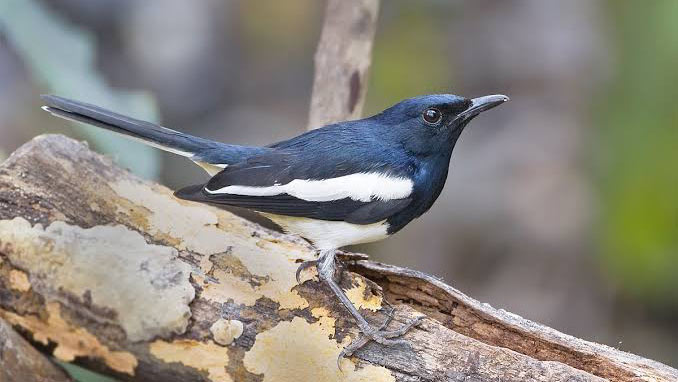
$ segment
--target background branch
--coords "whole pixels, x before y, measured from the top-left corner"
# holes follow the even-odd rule
[[[315,73],[309,117],[309,129],[317,128],[328,124],[346,120],[358,119],[361,115],[367,89],[367,78],[371,60],[372,45],[377,24],[379,0],[359,0],[350,2],[339,0],[328,0],[323,28],[315,57]]]

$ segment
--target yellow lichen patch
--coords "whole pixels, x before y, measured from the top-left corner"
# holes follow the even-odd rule
[[[23,316],[7,311],[0,311],[0,315],[13,325],[18,325],[32,334],[35,340],[46,345],[51,341],[57,344],[52,355],[65,362],[71,362],[77,357],[90,357],[100,359],[113,370],[133,375],[138,361],[132,353],[121,351],[112,351],[106,346],[100,343],[96,337],[83,328],[75,327],[71,325],[62,318],[59,303],[51,302],[46,307],[48,314],[47,322],[41,321],[37,316]]]
[[[227,345],[231,344],[234,340],[238,338],[242,335],[244,328],[243,323],[237,320],[233,320],[219,319],[215,323],[211,325],[210,330],[213,336],[215,342],[221,345]]]
[[[357,285],[352,288],[345,291],[346,294],[351,301],[356,307],[370,310],[375,312],[379,310],[382,306],[382,296],[375,295],[373,294],[369,294],[369,298],[366,298],[366,289],[367,285],[362,277],[357,277],[355,278]]]
[[[9,274],[9,282],[10,288],[16,290],[20,292],[24,292],[28,291],[31,287],[27,274],[21,271],[17,270],[11,270]]]
[[[237,217],[225,211],[178,200],[171,195],[167,189],[159,187],[151,189],[145,183],[126,181],[109,184],[117,194],[132,203],[130,207],[119,211],[128,216],[132,224],[136,224],[159,240],[174,244],[180,249],[186,249],[206,256],[229,252],[247,272],[233,272],[226,269],[213,269],[212,274],[219,284],[207,283],[202,294],[204,298],[221,303],[231,299],[238,303],[252,306],[260,297],[267,297],[279,303],[281,309],[302,309],[308,306],[308,302],[296,292],[292,290],[296,285],[295,272],[298,265],[297,260],[311,260],[315,254],[306,246],[300,244],[277,240],[272,236],[259,231],[261,238],[257,241],[252,240],[252,230]],[[200,263],[204,273],[210,272],[212,264],[206,260]],[[145,215],[142,220],[132,215],[142,210]],[[257,283],[250,283],[252,277],[258,278]],[[197,281],[202,278],[196,275]]]
[[[164,188],[152,189],[144,183],[123,180],[109,185],[120,196],[135,204],[128,209],[118,211],[131,217],[140,210],[136,207],[143,207],[145,214],[144,219],[133,219],[132,223],[137,223],[145,227],[146,231],[155,236],[161,236],[174,239],[178,249],[184,249],[206,254],[216,253],[225,251],[229,245],[220,237],[220,231],[216,226],[218,218],[211,210],[197,205],[183,205]]]
[[[210,301],[221,303],[225,302],[231,299],[236,303],[251,306],[255,304],[256,300],[263,296],[254,290],[254,287],[247,282],[228,273],[221,270],[217,270],[213,272],[213,277],[220,283],[214,283],[209,281],[205,281],[203,277],[198,275],[194,275],[194,279],[203,287],[201,297]]]
[[[200,258],[199,262],[199,266],[200,270],[206,274],[207,274],[211,273],[213,269],[213,264],[208,255],[205,255]]]
[[[232,382],[232,379],[225,369],[229,361],[227,348],[218,345],[210,341],[206,343],[190,340],[180,340],[169,342],[159,340],[150,344],[150,351],[153,356],[165,362],[178,362],[190,367],[201,370],[206,371],[210,380],[214,382]]]
[[[325,317],[329,317],[329,313],[330,313],[328,309],[324,307],[316,307],[318,308],[314,308],[311,310],[311,314],[316,318]]]
[[[290,322],[282,322],[272,329],[258,334],[253,347],[245,354],[244,363],[247,370],[253,373],[263,374],[263,382],[331,381],[348,381],[352,382],[363,381],[378,382],[395,381],[389,370],[381,366],[367,365],[358,369],[347,359],[341,359],[342,370],[338,369],[336,361],[341,349],[340,345],[334,340],[328,337],[334,332],[333,319],[324,317],[317,322],[312,324],[307,323],[304,319],[296,317]]]
[[[279,303],[281,309],[302,309],[308,307],[308,302],[292,289],[297,285],[295,274],[299,264],[294,261],[298,259],[309,260],[313,258],[308,250],[295,245],[283,242],[271,241],[263,239],[258,241],[253,249],[251,240],[244,239],[236,248],[242,251],[237,251],[234,245],[233,254],[240,254],[239,259],[251,274],[268,277],[268,281],[255,288],[257,292]]]

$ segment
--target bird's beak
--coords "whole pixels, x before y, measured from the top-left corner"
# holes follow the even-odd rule
[[[509,97],[502,95],[489,95],[483,97],[473,98],[471,101],[471,105],[457,116],[457,119],[466,119],[474,117],[483,112],[493,108],[509,100]]]

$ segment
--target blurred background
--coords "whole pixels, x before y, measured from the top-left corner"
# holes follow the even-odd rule
[[[571,334],[678,366],[678,68],[678,1],[528,0],[424,1],[382,0],[365,112],[370,115],[405,98],[428,93],[453,93],[471,97],[497,93],[509,94],[511,102],[476,119],[456,147],[446,188],[430,212],[387,241],[356,248],[374,259],[433,273],[472,297]],[[90,0],[0,0],[0,160],[37,134],[62,133],[84,140],[138,174],[174,188],[205,180],[206,175],[192,163],[94,129],[71,125],[41,112],[39,93],[53,93],[93,103],[204,137],[237,144],[263,145],[304,132],[307,121],[315,49],[324,13],[324,2],[313,0],[278,1]]]

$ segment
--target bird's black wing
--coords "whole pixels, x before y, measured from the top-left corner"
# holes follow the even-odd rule
[[[369,224],[381,221],[400,211],[411,202],[410,198],[381,201],[360,202],[347,198],[333,201],[321,202],[307,201],[284,194],[272,196],[220,195],[216,197],[206,194],[202,185],[196,185],[184,188],[176,192],[175,196],[181,199],[194,201],[216,205],[222,205],[235,206],[273,214],[333,221],[344,221],[356,224]]]
[[[317,168],[325,166],[327,175],[325,179],[361,172],[359,164],[346,162],[329,164],[336,160],[335,156],[322,158],[321,154],[313,156],[316,165],[308,167],[308,158],[300,153],[279,151],[252,158],[246,161],[227,167],[205,184],[187,187],[174,193],[178,198],[211,204],[242,207],[261,212],[331,221],[344,221],[356,224],[368,224],[381,221],[405,208],[411,201],[407,194],[392,198],[373,198],[357,200],[350,197],[324,198],[329,200],[323,200],[323,194],[319,197],[306,199],[285,193],[270,194],[262,194],[261,189],[278,185],[284,185],[296,180],[307,180],[312,177],[320,181],[318,174],[324,170]],[[394,166],[384,163],[380,170],[391,174],[399,174]],[[216,192],[229,186],[245,186],[236,193]],[[370,171],[375,172],[374,163],[370,163]],[[309,171],[315,172],[313,177],[308,176]],[[352,162],[359,162],[359,158],[355,158]]]

